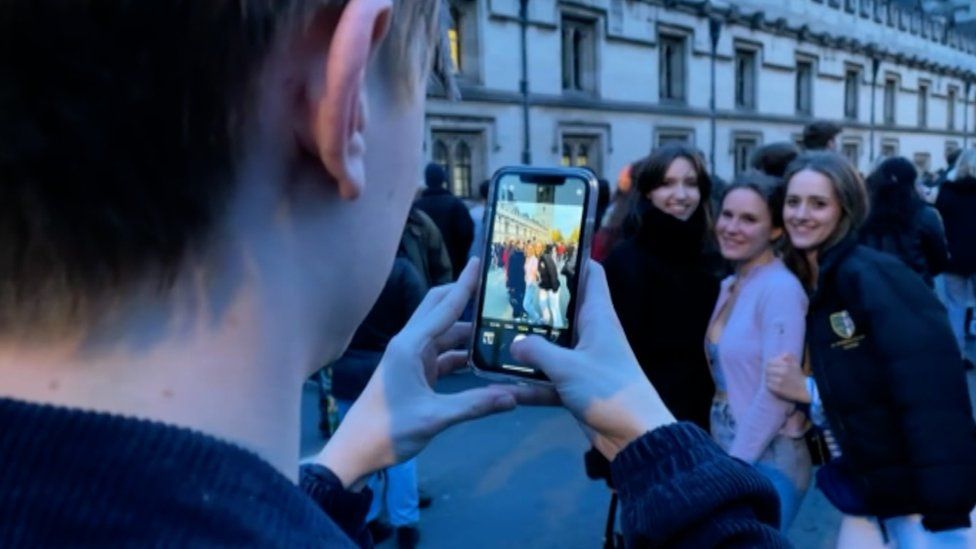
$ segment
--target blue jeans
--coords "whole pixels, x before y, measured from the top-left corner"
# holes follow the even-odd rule
[[[380,471],[370,477],[367,484],[373,493],[372,503],[366,520],[371,521],[379,517],[382,513],[384,506],[391,525],[395,527],[414,525],[420,521],[419,500],[416,462],[415,458]],[[337,400],[338,415],[340,423],[354,402],[345,400]]]
[[[754,465],[756,470],[771,481],[780,501],[780,529],[784,532],[789,528],[797,513],[810,482],[812,466],[811,458],[804,439],[795,439],[777,434]],[[727,400],[716,397],[711,408],[711,429],[713,438],[726,452],[730,448],[736,432],[736,423]]]

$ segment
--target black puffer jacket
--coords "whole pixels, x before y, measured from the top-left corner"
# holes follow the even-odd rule
[[[620,243],[604,262],[612,300],[629,342],[639,362],[666,405],[678,419],[692,421],[708,431],[710,408],[715,389],[706,361],[703,345],[707,325],[719,291],[719,280],[711,274],[703,252],[705,222],[702,205],[689,221],[681,221],[646,203],[638,234]]]
[[[950,273],[965,276],[976,274],[976,178],[966,177],[954,181],[946,182],[940,189],[936,205],[943,218],[950,257],[946,271]]]
[[[925,527],[933,531],[968,525],[970,511],[976,503],[976,433],[963,365],[944,309],[933,294],[904,264],[891,256],[857,244],[856,237],[850,237],[821,256],[818,289],[812,294],[806,326],[811,363],[829,423],[866,494],[871,511],[880,517],[921,513]]]
[[[889,253],[897,257],[921,276],[929,286],[933,286],[933,277],[945,270],[949,261],[946,237],[942,222],[936,210],[930,205],[922,205],[916,209],[912,219],[903,221],[899,227],[881,226],[866,227],[862,234],[862,244]]]

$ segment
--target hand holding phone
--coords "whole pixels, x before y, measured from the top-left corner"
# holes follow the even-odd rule
[[[513,353],[521,362],[542,370],[552,382],[552,387],[538,386],[515,386],[510,389],[520,405],[563,405],[576,417],[590,441],[611,462],[618,452],[644,433],[675,421],[636,360],[613,308],[603,269],[594,262],[589,262],[583,286],[579,320],[579,343],[572,349],[560,347],[534,335],[513,345]]]
[[[503,168],[493,178],[486,207],[486,235],[476,312],[470,362],[476,373],[485,377],[545,382],[547,378],[543,372],[516,359],[510,352],[511,344],[534,334],[564,347],[571,346],[575,339],[575,305],[580,275],[587,258],[594,225],[597,182],[590,172],[576,169]]]

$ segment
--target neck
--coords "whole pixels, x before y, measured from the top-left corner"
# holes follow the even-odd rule
[[[756,268],[767,264],[775,259],[775,254],[771,248],[768,248],[757,256],[748,260],[740,262],[736,265],[735,270],[737,278],[741,280]]]
[[[300,391],[309,357],[302,355],[302,336],[282,331],[287,313],[246,266],[204,284],[201,272],[180,278],[163,305],[147,291],[135,295],[126,311],[114,311],[103,327],[67,340],[42,345],[0,341],[0,395],[17,399],[144,418],[201,431],[251,450],[292,480],[297,478],[300,424]]]
[[[810,275],[809,286],[811,288],[815,288],[819,277],[819,268],[818,257],[819,255],[817,250],[811,250],[804,253],[810,270],[809,277]]]

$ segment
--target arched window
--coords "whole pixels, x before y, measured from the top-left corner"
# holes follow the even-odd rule
[[[584,143],[578,144],[575,165],[578,166],[589,166],[589,151],[588,146]]]
[[[436,140],[434,143],[432,161],[437,164],[443,167],[446,173],[449,173],[449,166],[450,162],[448,149],[444,142],[440,140]]]
[[[455,150],[454,164],[452,181],[453,187],[453,193],[457,196],[467,197],[471,195],[471,186],[472,169],[471,150],[465,141],[459,140],[456,145]]]

